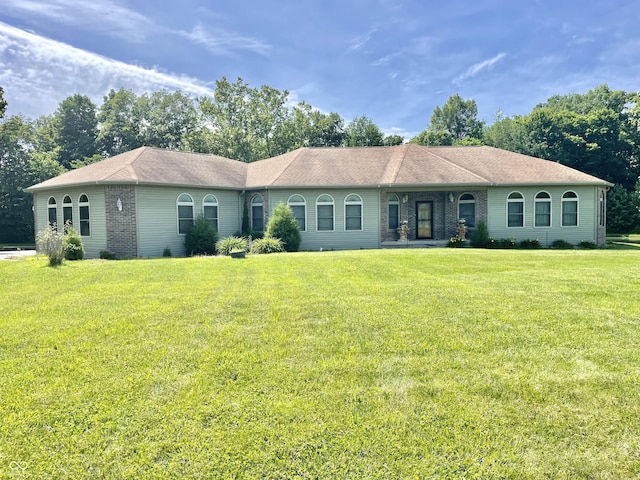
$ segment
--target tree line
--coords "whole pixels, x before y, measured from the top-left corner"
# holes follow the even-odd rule
[[[289,93],[268,86],[252,87],[239,78],[233,83],[224,78],[217,80],[213,96],[193,97],[178,91],[162,91],[137,95],[128,89],[110,90],[99,107],[83,94],[72,95],[61,102],[54,113],[33,120],[17,115],[3,119],[7,106],[0,86],[0,243],[22,243],[34,241],[32,199],[22,189],[61,173],[144,145],[163,148],[213,154],[247,162],[275,156],[305,146],[320,147],[399,145],[406,141],[401,135],[385,135],[372,120],[363,115],[347,123],[337,112],[323,113],[303,101],[291,107],[288,103]],[[638,163],[640,144],[640,104],[638,94],[611,90],[603,84],[587,93],[552,97],[527,115],[508,117],[498,114],[493,124],[487,125],[478,119],[476,102],[453,94],[443,106],[435,107],[427,128],[408,141],[425,145],[488,145],[557,161],[617,184],[609,193],[609,230],[625,232],[640,226],[638,186]]]

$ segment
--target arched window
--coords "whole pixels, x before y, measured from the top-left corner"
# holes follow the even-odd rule
[[[194,203],[192,197],[184,192],[177,198],[177,212],[178,230],[178,234],[187,234],[194,224]]]
[[[563,194],[562,199],[562,226],[565,227],[578,226],[578,197],[576,193],[572,191],[568,191]]]
[[[522,194],[518,192],[513,192],[509,194],[507,201],[507,227],[524,227],[524,198]]]
[[[345,199],[345,230],[362,230],[362,200],[360,196],[356,194],[349,194]]]
[[[299,231],[306,231],[306,202],[304,198],[300,195],[291,195],[288,200],[288,205],[291,209],[298,225]]]
[[[218,230],[218,203],[217,198],[213,195],[209,194],[204,197],[203,202],[203,213],[205,217],[216,231]]]
[[[551,197],[549,193],[543,191],[536,194],[534,202],[535,208],[535,214],[534,227],[551,227]]]
[[[460,195],[458,202],[458,219],[464,219],[466,227],[475,227],[476,207],[476,202],[475,198],[472,194],[467,193]]]
[[[63,199],[63,223],[65,230],[69,226],[73,226],[73,206],[71,197],[67,194]]]
[[[334,200],[330,195],[324,194],[318,197],[316,201],[317,223],[317,231],[334,231]]]
[[[390,194],[388,202],[388,230],[396,230],[399,226],[399,197],[395,194]]]
[[[53,197],[48,198],[48,222],[49,226],[57,230],[57,200]]]
[[[605,192],[601,190],[599,193],[599,225],[603,228],[606,224],[606,209]]]
[[[89,201],[87,195],[83,194],[79,196],[79,210],[80,232],[80,236],[90,236],[90,208]]]
[[[261,196],[257,195],[252,198],[251,203],[251,210],[252,230],[258,232],[264,232],[264,206],[263,201]]]

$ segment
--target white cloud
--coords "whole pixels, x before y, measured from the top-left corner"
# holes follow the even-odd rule
[[[156,28],[150,19],[131,9],[123,6],[112,0],[4,0],[3,10],[27,21],[33,21],[35,17],[51,22],[60,23],[90,31],[98,31],[114,36],[136,41],[142,41],[148,34]]]
[[[179,89],[186,93],[196,95],[213,95],[213,90],[195,78],[160,71],[154,68],[147,68],[122,62],[24,31],[0,22],[0,84],[4,88],[10,114],[22,113],[30,117],[38,116],[44,113],[52,113],[60,102],[65,98],[76,93],[86,95],[99,105],[102,101],[102,97],[112,88],[128,88],[138,94],[164,89],[175,90]]]
[[[265,43],[258,39],[244,36],[230,32],[221,29],[217,29],[213,32],[206,29],[201,25],[196,25],[191,32],[179,31],[173,32],[179,35],[189,39],[195,43],[205,46],[210,51],[215,54],[223,54],[227,55],[236,50],[246,50],[263,55],[266,55],[271,48],[269,44]]]
[[[454,83],[458,84],[467,79],[475,76],[482,71],[486,69],[490,69],[492,67],[506,56],[506,53],[500,53],[494,57],[475,64],[468,68],[466,72],[455,79]]]
[[[378,28],[371,28],[366,34],[355,37],[349,42],[349,46],[347,48],[347,52],[353,52],[362,49],[371,39],[373,35],[377,32]]]

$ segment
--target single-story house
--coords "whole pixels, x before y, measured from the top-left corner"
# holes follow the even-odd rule
[[[435,147],[407,144],[391,147],[303,148],[249,164],[217,156],[142,147],[66,173],[25,189],[33,194],[36,232],[54,223],[59,229],[69,220],[82,236],[87,256],[96,258],[103,249],[122,257],[159,257],[168,246],[175,256],[184,254],[184,236],[198,215],[203,214],[218,231],[220,238],[240,232],[245,203],[253,231],[265,231],[271,210],[280,202],[290,205],[302,233],[301,250],[378,248],[398,245],[398,226],[405,221],[409,228],[407,244],[419,246],[445,242],[454,235],[461,217],[471,231],[481,220],[485,222],[492,238],[537,239],[545,246],[558,239],[577,244],[583,240],[604,245],[606,224],[606,191],[612,184],[555,162],[485,146]]]

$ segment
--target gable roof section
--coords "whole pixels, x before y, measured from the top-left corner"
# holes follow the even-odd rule
[[[50,188],[104,184],[137,184],[212,187],[219,188],[244,188],[246,177],[247,164],[222,157],[212,155],[173,151],[149,147],[142,147],[133,150],[63,174],[26,189],[28,191]]]
[[[133,184],[166,185],[229,189],[260,188],[334,188],[396,186],[451,187],[541,185],[612,185],[608,182],[558,163],[486,146],[444,147],[429,147],[411,144],[389,147],[312,148],[306,147],[271,158],[248,164],[214,155],[198,154],[147,147],[142,147],[66,173],[26,189],[32,191],[50,188],[102,184]]]

